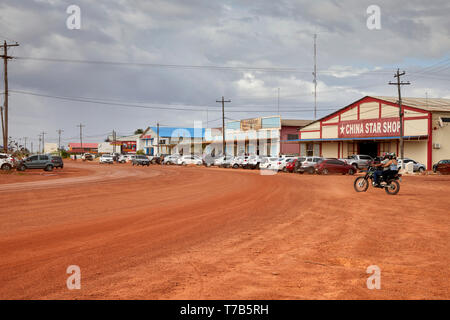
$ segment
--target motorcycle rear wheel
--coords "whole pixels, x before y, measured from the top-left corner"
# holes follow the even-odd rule
[[[359,177],[355,179],[354,184],[354,188],[356,192],[366,192],[369,186],[369,181],[363,177]]]
[[[389,182],[389,183],[385,188],[385,192],[390,195],[395,195],[399,192],[400,188],[400,184],[395,180],[393,180]]]

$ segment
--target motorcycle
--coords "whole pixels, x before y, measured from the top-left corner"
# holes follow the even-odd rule
[[[390,195],[395,195],[399,192],[400,188],[401,176],[398,172],[393,172],[395,173],[389,175],[385,181],[381,175],[379,178],[380,182],[379,186],[373,186],[379,188],[384,188],[386,193]],[[354,188],[356,192],[366,192],[369,186],[369,183],[373,185],[374,177],[374,172],[376,171],[376,167],[370,166],[365,170],[366,174],[363,176],[357,177],[354,182]]]

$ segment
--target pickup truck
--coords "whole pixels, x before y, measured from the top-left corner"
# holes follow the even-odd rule
[[[339,160],[344,162],[355,167],[355,168],[359,169],[368,167],[369,163],[373,162],[374,159],[371,156],[367,155],[353,155],[345,159],[339,159]]]

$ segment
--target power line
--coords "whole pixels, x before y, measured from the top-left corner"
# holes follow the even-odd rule
[[[21,94],[43,97],[77,102],[90,103],[110,106],[123,107],[137,108],[150,109],[169,110],[180,111],[187,111],[204,112],[204,109],[180,108],[174,108],[154,106],[142,105],[109,102],[98,100],[92,100],[81,97],[68,97],[51,95],[32,92],[23,91],[15,90],[10,90],[10,92]],[[251,113],[264,112],[274,112],[271,110],[229,110],[228,112],[242,113],[245,112]],[[302,112],[311,111],[314,109],[297,109],[293,110],[283,110],[283,112]],[[323,108],[320,110],[331,110],[336,108]],[[220,112],[220,110],[211,110],[211,112]],[[241,107],[246,107],[245,105]],[[264,105],[260,107],[265,107]],[[266,107],[271,107],[270,105]]]

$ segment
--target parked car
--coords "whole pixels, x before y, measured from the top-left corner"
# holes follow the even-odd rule
[[[236,169],[242,166],[243,162],[245,158],[244,156],[236,156],[231,160],[230,165],[232,168]],[[248,160],[248,157],[247,158]]]
[[[43,169],[46,171],[51,171],[58,165],[59,161],[58,159],[53,160],[53,156],[44,154],[42,155],[34,155],[26,158],[20,161],[17,166],[17,170],[19,171],[23,171],[27,169]]]
[[[114,160],[114,157],[112,155],[108,154],[103,154],[99,159],[99,164],[100,164],[104,163],[113,164]]]
[[[131,162],[133,166],[137,165],[145,166],[149,166],[150,164],[150,160],[144,155],[133,155],[132,158]]]
[[[287,172],[286,166],[294,159],[296,158],[294,157],[289,156],[285,156],[280,158],[281,162],[279,171],[280,170],[284,172]]]
[[[132,155],[126,154],[128,155],[121,155],[119,158],[118,162],[123,163],[131,162],[136,156],[137,155]]]
[[[355,166],[345,163],[345,162],[338,159],[325,159],[321,161],[320,161],[315,165],[315,169],[318,174],[323,174],[325,175],[331,173],[337,173],[353,175],[356,171],[356,170]]]
[[[174,155],[169,155],[163,158],[162,164],[168,165],[172,165],[177,164],[177,160],[182,156],[178,154],[172,154]]]
[[[433,165],[433,170],[436,174],[436,172],[443,174],[450,174],[450,160],[440,160],[437,164]]]
[[[177,164],[182,165],[190,165],[188,164],[202,165],[203,162],[201,157],[196,155],[184,155],[177,160]]]
[[[94,155],[93,155],[89,153],[86,153],[82,155],[81,159],[84,161],[93,161],[94,159]]]
[[[125,163],[127,160],[127,155],[120,155],[118,159],[118,162],[121,163]]]
[[[285,169],[286,172],[290,172],[291,173],[296,172],[297,164],[297,163],[301,163],[298,161],[305,158],[297,157],[296,157],[286,163]]]
[[[58,168],[63,169],[64,167],[64,163],[62,157],[58,156],[52,156],[52,163],[54,164],[54,168]]]
[[[276,170],[278,171],[280,167],[282,159],[278,157],[269,157],[263,159],[260,164],[260,169],[267,169]]]
[[[305,157],[303,161],[303,159],[299,160],[300,161],[300,165],[297,169],[298,174],[299,173],[303,173],[306,172],[310,174],[316,173],[315,172],[315,165],[323,159],[322,157],[314,156],[308,156],[310,157]]]
[[[225,167],[230,167],[231,163],[234,159],[234,157],[230,156],[221,156],[214,160],[214,166]]]
[[[113,159],[113,161],[114,161],[118,162],[119,160],[120,155],[121,157],[120,153],[119,153],[115,152],[117,153],[112,153],[110,154]]]
[[[0,169],[4,171],[8,171],[16,167],[17,162],[16,162],[15,158],[14,158],[8,154],[2,153],[0,153]]]
[[[412,159],[408,158],[404,158],[405,167],[407,166],[405,165],[411,162],[413,163],[413,171],[422,173],[422,172],[426,171],[426,166],[423,164],[419,163]],[[403,159],[397,159],[398,165],[398,166],[399,171],[402,167]]]
[[[366,168],[372,163],[374,159],[371,156],[367,155],[353,155],[346,158],[337,159],[353,166],[358,169]]]
[[[246,163],[245,164],[244,168],[255,169],[259,168],[259,165],[261,161],[261,157],[257,155],[250,155],[248,158]]]

